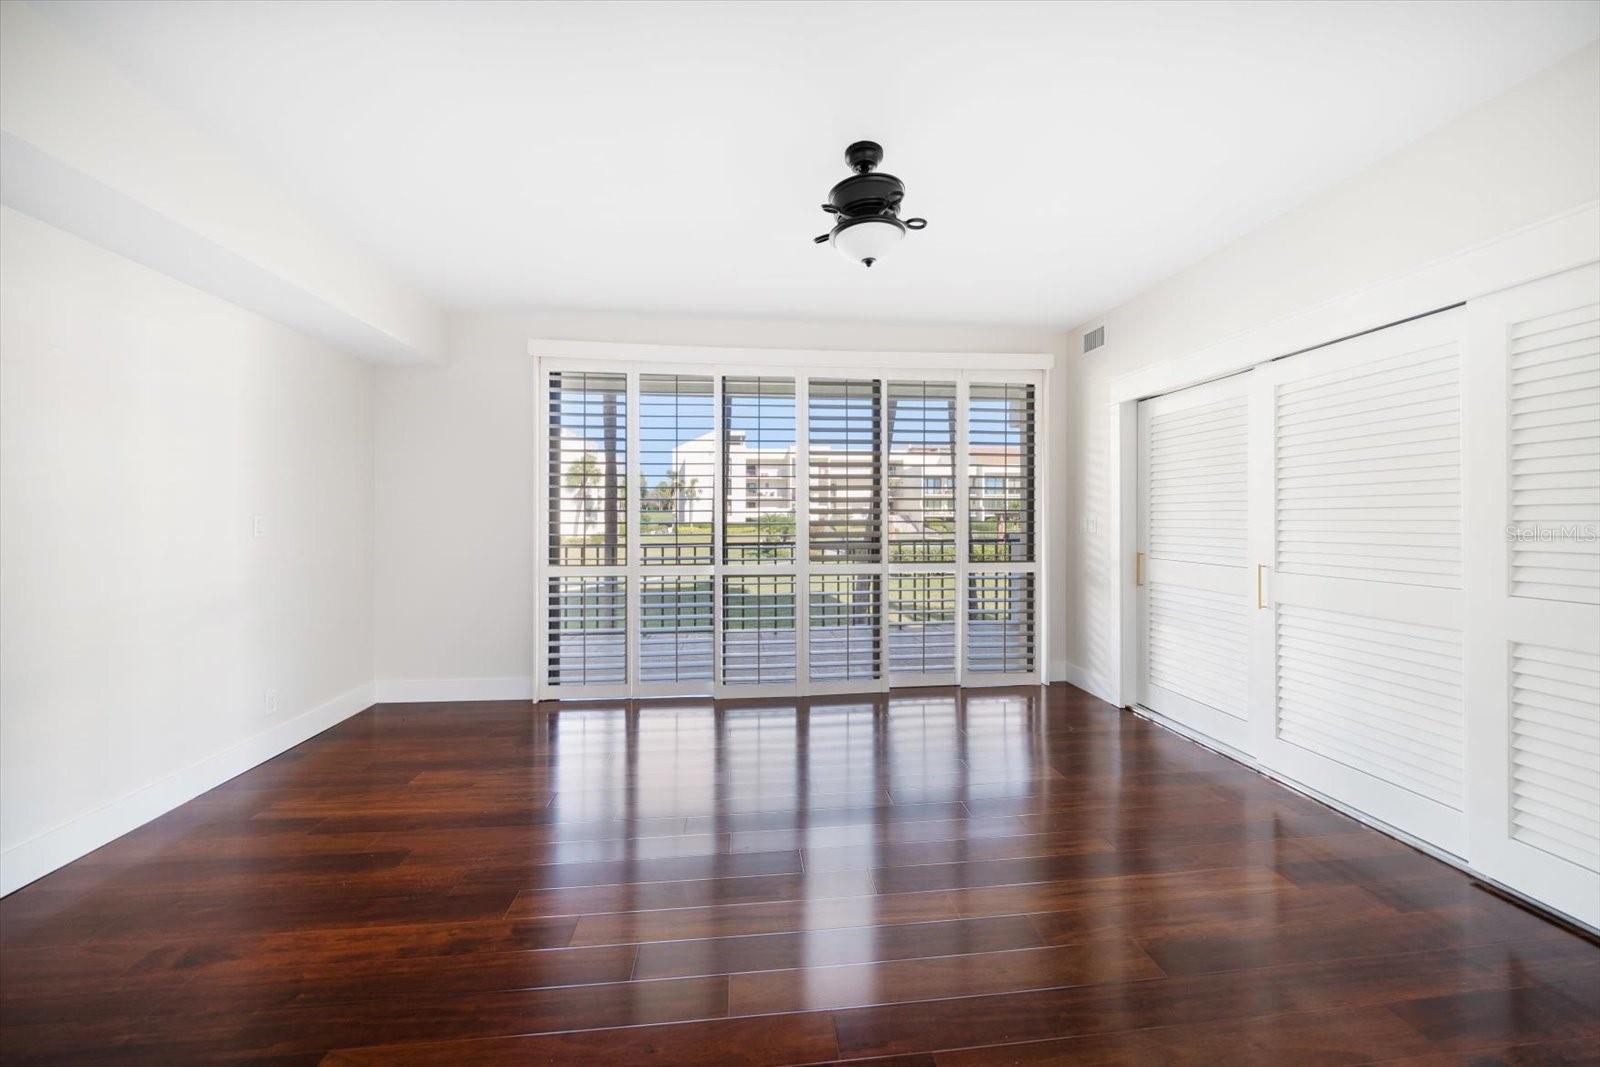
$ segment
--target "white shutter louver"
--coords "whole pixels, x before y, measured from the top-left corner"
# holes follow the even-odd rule
[[[644,566],[709,564],[713,562],[713,487],[717,449],[713,436],[714,409],[713,380],[707,376],[642,374],[639,379],[639,425],[638,442],[641,562]]]
[[[881,457],[880,442],[881,417],[879,380],[810,379],[807,418],[809,457],[809,532],[811,561],[873,563],[880,560]]]
[[[648,576],[641,579],[639,615],[640,646],[639,659],[639,679],[646,683],[701,681],[710,682],[713,678],[715,603],[713,578],[709,577],[664,577]]]
[[[1511,651],[1511,837],[1592,871],[1600,871],[1600,654],[1514,642]]]
[[[1150,682],[1244,721],[1248,716],[1249,631],[1248,604],[1236,595],[1201,588],[1151,581],[1147,590],[1147,669]]]
[[[1461,416],[1458,346],[1454,340],[1282,384],[1276,394],[1276,566],[1285,573],[1451,588],[1461,585]]]
[[[552,685],[615,685],[627,682],[627,616],[626,577],[619,576],[552,577],[548,582],[547,605],[547,681]]]
[[[892,674],[950,674],[956,670],[956,574],[918,571],[890,574],[888,578],[889,669]]]
[[[1247,490],[1248,398],[1241,394],[1196,407],[1151,414],[1148,429],[1147,545],[1150,557],[1206,564],[1244,566],[1247,562]]]
[[[1511,325],[1509,343],[1510,517],[1513,529],[1510,543],[1511,591],[1514,596],[1600,605],[1600,435],[1600,305],[1592,304]]]
[[[731,575],[724,578],[722,605],[723,682],[731,685],[793,683],[797,677],[795,578],[789,575]]]
[[[1031,562],[1034,558],[1034,509],[1035,394],[1033,385],[1017,383],[975,383],[969,386],[967,458],[969,559],[973,562]]]
[[[966,665],[973,674],[1006,674],[1032,671],[1034,667],[1034,575],[1030,573],[976,573],[968,577]]]
[[[838,574],[813,574],[810,579],[809,628],[808,641],[811,679],[816,682],[836,682],[878,678],[881,670],[879,579],[877,574],[842,573]]]
[[[552,564],[618,566],[625,562],[627,509],[626,482],[627,420],[627,380],[624,374],[586,371],[556,371],[549,374],[548,429],[549,560]]]
[[[723,494],[722,513],[725,562],[732,564],[792,561],[795,553],[795,451],[796,409],[795,386],[793,378],[729,376],[723,379]]]
[[[890,562],[898,563],[947,563],[955,560],[955,484],[956,387],[953,382],[891,381],[887,385],[889,454],[888,509]]]
[[[1277,611],[1277,734],[1282,740],[1452,808],[1461,810],[1465,761],[1461,634],[1434,626],[1354,615],[1310,606],[1282,604]]]

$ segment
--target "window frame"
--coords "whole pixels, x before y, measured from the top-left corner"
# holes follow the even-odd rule
[[[534,371],[534,544],[549,543],[549,375],[556,371],[606,371],[627,376],[627,534],[622,565],[557,565],[542,550],[533,553],[533,694],[535,700],[680,697],[759,698],[883,692],[892,688],[954,685],[982,687],[1045,683],[1048,675],[1048,510],[1043,492],[1034,492],[1034,558],[1026,562],[971,562],[968,523],[968,388],[971,383],[1034,385],[1033,485],[1045,485],[1049,463],[1048,421],[1042,414],[1053,356],[1041,354],[872,353],[827,351],[730,350],[587,342],[529,341]],[[640,374],[708,375],[712,380],[713,433],[717,448],[710,491],[716,506],[711,564],[643,565],[639,484],[641,427]],[[795,552],[791,562],[728,563],[723,540],[725,377],[791,377],[795,384]],[[812,561],[810,549],[809,402],[811,379],[878,379],[883,520],[879,523],[879,559],[874,563]],[[945,381],[955,385],[957,410],[954,456],[955,562],[892,562],[889,538],[887,473],[891,464],[890,381]],[[544,592],[553,577],[617,575],[625,578],[628,626],[626,683],[618,685],[552,685],[548,672],[548,618]],[[742,685],[724,681],[722,665],[725,578],[742,574],[793,575],[795,592],[796,682]],[[709,689],[703,682],[640,682],[643,577],[709,578],[714,588],[713,679]],[[878,576],[879,677],[869,680],[812,682],[808,628],[811,576],[817,574],[867,573]],[[994,572],[1034,574],[1034,670],[1001,674],[972,674],[964,653],[969,575]],[[890,575],[911,572],[952,573],[956,588],[956,670],[947,674],[892,674],[889,647]]]

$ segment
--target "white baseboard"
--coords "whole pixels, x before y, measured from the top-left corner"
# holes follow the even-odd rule
[[[514,677],[420,679],[411,678],[381,679],[376,682],[376,701],[382,703],[405,703],[498,700],[531,700],[533,693],[532,678]]]
[[[317,707],[267,729],[120,798],[0,852],[0,895],[7,894],[61,867],[373,705],[373,685],[363,683]]]
[[[1070,662],[1062,661],[1059,675],[1053,668],[1052,675],[1114,706],[1118,703],[1111,694],[1111,688],[1100,679],[1091,675],[1083,668]]]

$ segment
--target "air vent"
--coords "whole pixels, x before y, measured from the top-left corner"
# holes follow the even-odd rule
[[[1082,352],[1086,354],[1103,346],[1105,342],[1105,329],[1103,325],[1084,334]]]

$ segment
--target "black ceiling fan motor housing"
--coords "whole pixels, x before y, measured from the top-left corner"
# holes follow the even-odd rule
[[[882,146],[873,141],[857,141],[845,150],[846,162],[855,173],[836,184],[830,191],[828,203],[822,205],[823,210],[838,217],[841,224],[872,217],[884,217],[899,222],[899,211],[905,192],[903,181],[893,175],[875,171],[883,156]],[[922,219],[907,219],[901,224],[910,229],[922,229],[927,223]],[[823,235],[815,239],[817,244],[827,241],[830,235]]]

